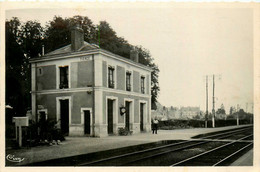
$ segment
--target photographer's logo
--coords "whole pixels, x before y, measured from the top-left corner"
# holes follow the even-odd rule
[[[7,160],[13,162],[22,162],[24,159],[25,158],[15,157],[15,155],[8,154],[6,157]]]

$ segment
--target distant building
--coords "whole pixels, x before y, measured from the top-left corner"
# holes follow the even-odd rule
[[[201,119],[202,118],[201,114],[200,107],[179,107],[181,108],[175,107],[168,107],[164,108],[163,106],[158,103],[157,104],[157,110],[152,112],[152,117],[153,119],[156,115],[159,119],[165,120],[174,119],[192,119],[198,115]]]
[[[191,119],[197,115],[200,115],[200,107],[181,107],[179,110],[180,115],[181,113],[181,117],[179,118],[184,118]]]
[[[78,25],[72,30],[71,37],[71,44],[51,52],[41,57],[30,60],[32,74],[32,115],[37,121],[41,118],[56,120],[61,131],[71,136],[105,136],[117,133],[119,127],[124,127],[136,133],[143,131],[151,131],[151,68],[139,63],[138,53],[132,50],[130,59],[124,58],[102,49],[95,45],[84,42],[84,32]]]

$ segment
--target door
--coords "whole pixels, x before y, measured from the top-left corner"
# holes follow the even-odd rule
[[[108,99],[107,102],[107,110],[108,118],[107,116],[108,122],[108,126],[107,131],[108,129],[108,134],[113,134],[113,100]]]
[[[143,128],[143,122],[144,108],[144,104],[142,103],[140,103],[140,131],[144,131],[144,128],[143,130],[144,126]]]
[[[90,135],[90,112],[91,111],[87,110],[85,111],[84,112],[84,134],[89,135]]]
[[[66,135],[68,135],[69,131],[69,100],[67,99],[65,100],[60,100],[60,112],[61,132]]]
[[[127,102],[126,100],[126,106],[125,121],[125,129],[130,130],[129,124],[130,122],[130,102]]]

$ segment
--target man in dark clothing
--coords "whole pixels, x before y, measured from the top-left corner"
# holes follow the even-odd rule
[[[153,135],[154,133],[157,134],[158,126],[159,121],[158,120],[156,117],[152,122],[152,125]]]

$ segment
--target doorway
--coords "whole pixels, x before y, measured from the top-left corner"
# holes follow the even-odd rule
[[[107,115],[108,127],[107,125],[108,129],[107,127],[108,134],[113,134],[113,100],[109,99],[107,99],[107,111],[108,117]]]
[[[144,122],[143,118],[144,120],[144,103],[140,103],[140,131],[144,131],[143,122],[144,124],[143,120]]]
[[[67,99],[63,100],[60,100],[60,118],[61,132],[65,135],[67,136],[69,133],[69,100]]]
[[[130,129],[130,102],[126,101],[125,104],[126,111],[125,116],[125,129],[129,131]]]
[[[88,110],[84,110],[84,134],[86,135],[90,135],[91,127],[90,111]]]

